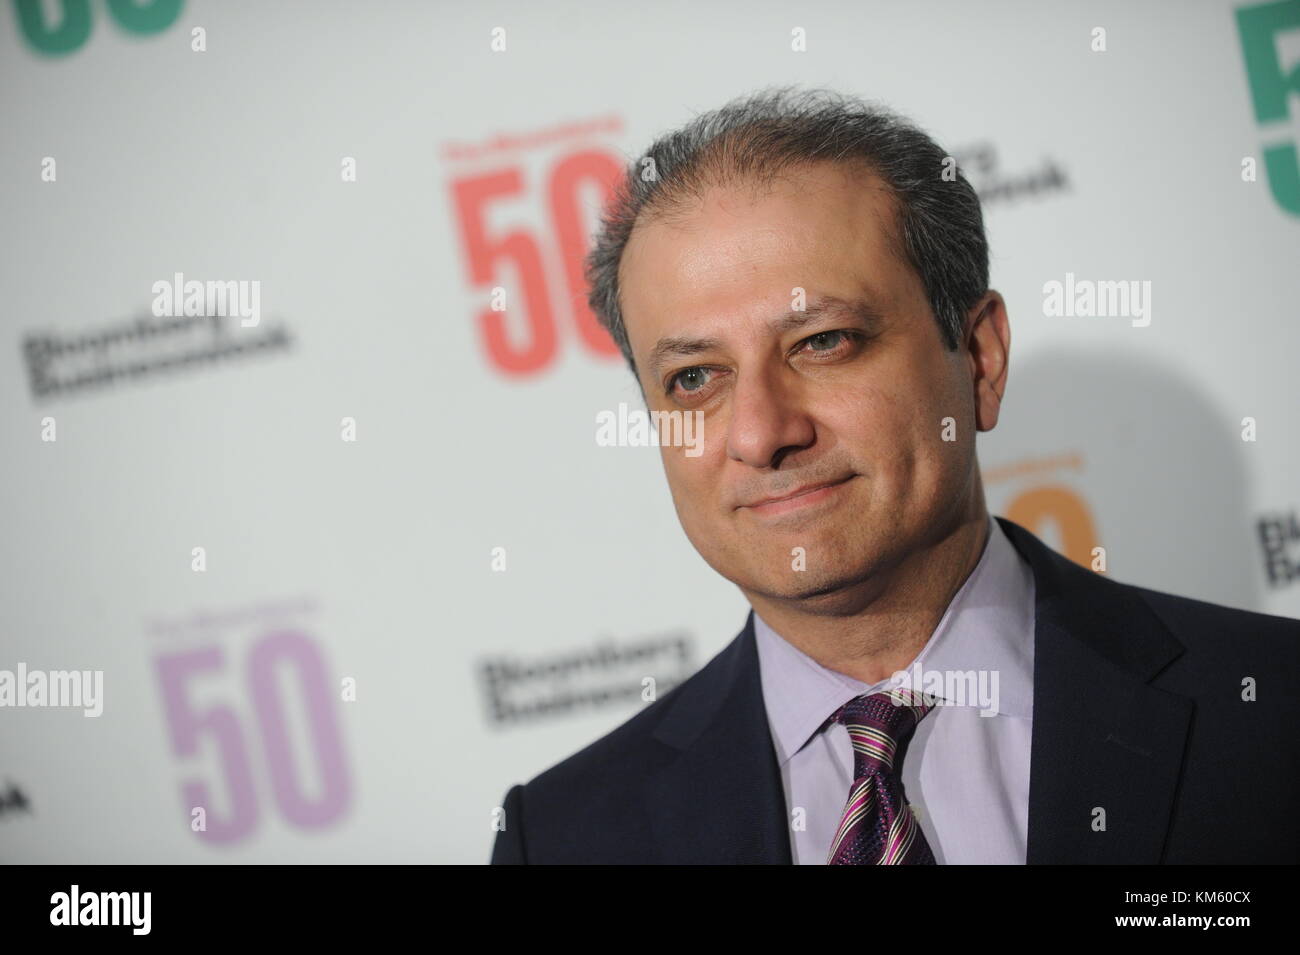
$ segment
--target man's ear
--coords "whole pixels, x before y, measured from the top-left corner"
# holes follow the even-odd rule
[[[989,290],[968,313],[966,340],[973,385],[977,427],[978,431],[990,431],[996,426],[1009,372],[1010,329],[1005,301],[998,291]]]

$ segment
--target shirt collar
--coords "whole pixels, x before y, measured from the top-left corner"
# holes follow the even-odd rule
[[[1032,570],[1006,537],[999,524],[990,515],[987,542],[976,567],[956,593],[931,636],[911,665],[926,671],[990,671],[998,673],[998,714],[987,718],[1010,717],[1028,719],[1032,714],[1034,610],[1034,584]],[[781,637],[755,611],[754,622],[764,700],[780,765],[797,753],[836,709],[855,697],[890,687],[889,679],[870,685],[825,667]]]

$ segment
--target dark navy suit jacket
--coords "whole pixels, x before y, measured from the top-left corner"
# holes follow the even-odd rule
[[[1300,860],[1300,620],[1238,610],[1116,582],[1071,562],[1013,521],[997,518],[1010,540],[1032,567],[1036,590],[1035,658],[1027,851],[1028,863],[1295,863]],[[497,834],[492,863],[791,863],[787,808],[765,711],[751,612],[743,632],[696,674],[598,741],[505,795],[505,828]],[[1241,699],[1246,677],[1257,681],[1255,702]],[[1105,831],[1093,830],[1094,806],[1105,809]]]

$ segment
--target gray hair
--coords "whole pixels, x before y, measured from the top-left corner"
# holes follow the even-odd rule
[[[602,216],[600,229],[585,263],[591,309],[618,345],[634,375],[638,375],[621,308],[618,272],[623,251],[639,218],[667,217],[703,195],[709,187],[746,183],[768,185],[793,167],[825,161],[866,166],[892,189],[898,210],[896,235],[888,236],[893,249],[921,278],[943,341],[950,352],[959,346],[967,313],[988,289],[989,256],[979,197],[953,161],[951,179],[941,175],[950,156],[916,126],[886,108],[828,90],[781,87],[738,98],[655,140],[646,153],[629,164]]]

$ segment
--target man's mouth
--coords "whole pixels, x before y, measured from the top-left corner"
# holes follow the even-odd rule
[[[778,496],[762,498],[748,505],[741,506],[758,514],[769,515],[782,514],[814,505],[837,496],[840,489],[856,475],[849,475],[839,479],[808,484]]]

